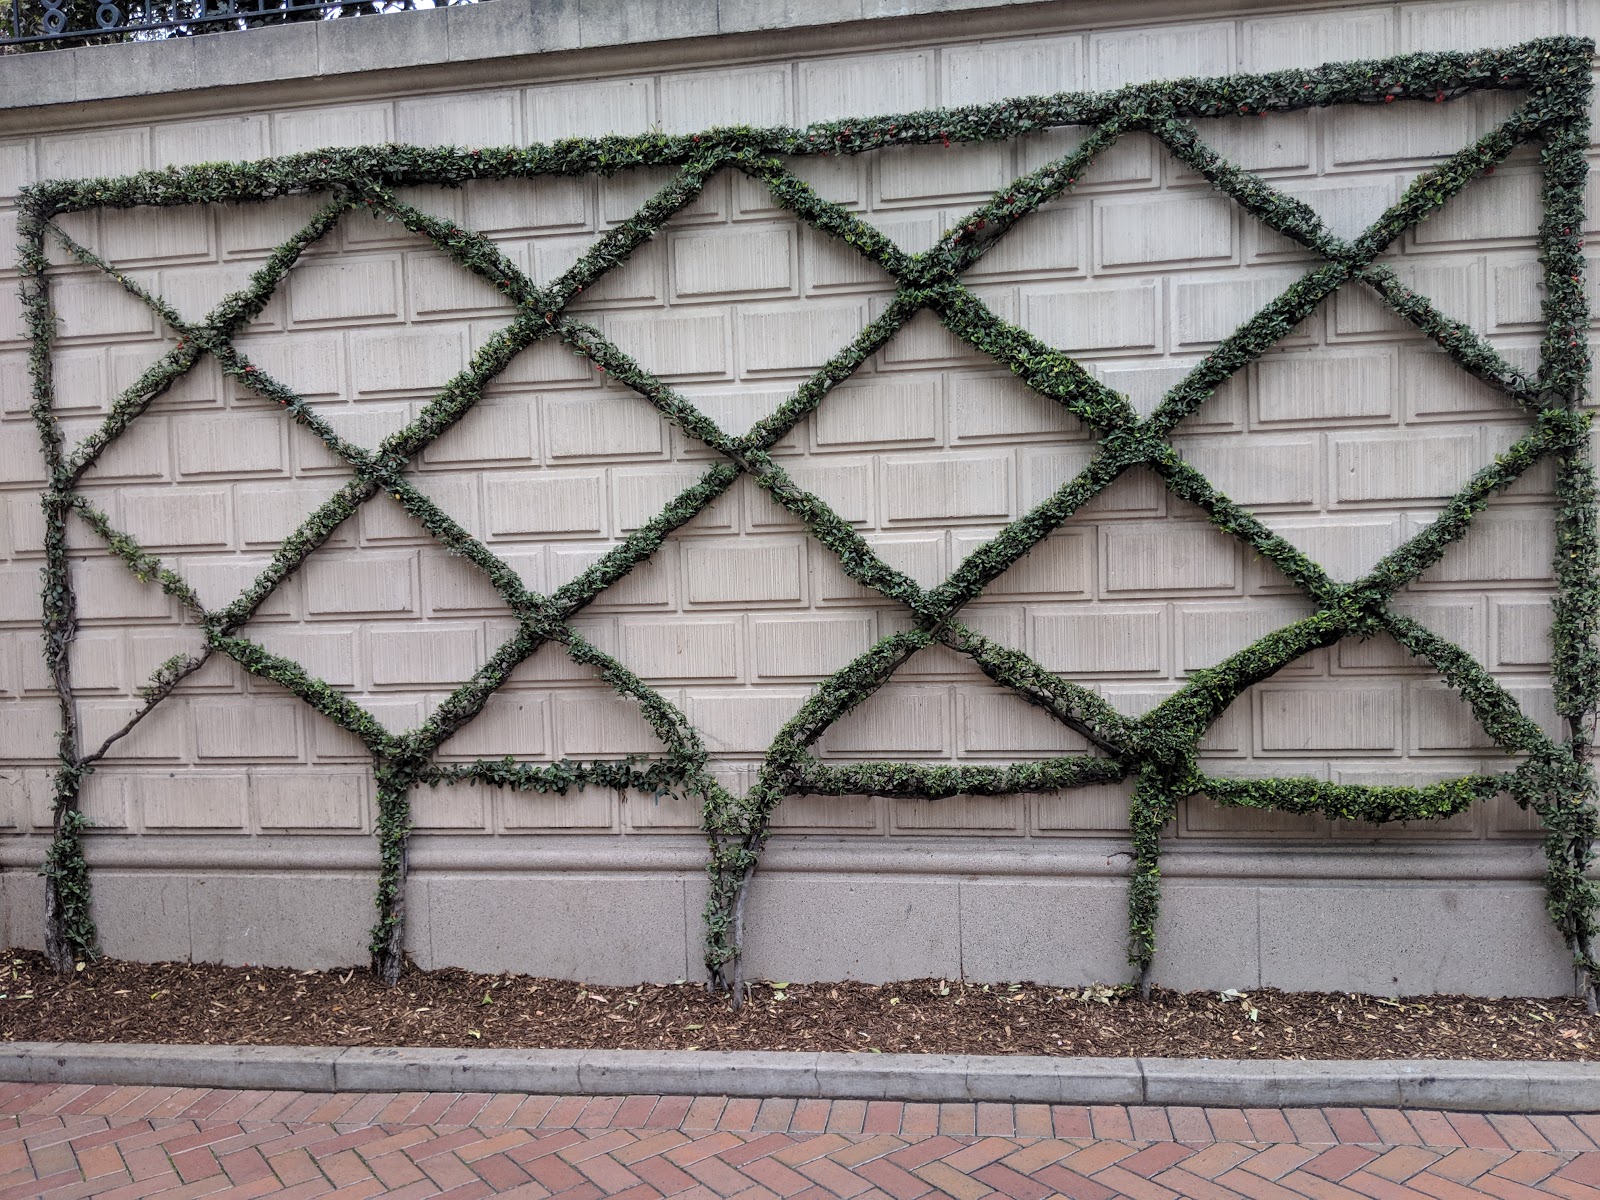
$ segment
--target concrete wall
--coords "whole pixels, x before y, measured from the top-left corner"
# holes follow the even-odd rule
[[[1600,8],[1572,0],[1298,6],[967,4],[942,16],[752,4],[744,26],[625,22],[567,43],[536,38],[520,0],[461,9],[5,60],[0,78],[54,61],[75,92],[6,90],[0,124],[0,204],[27,181],[386,141],[481,146],[723,123],[786,124],[1126,83],[1600,31]],[[362,959],[376,862],[370,776],[359,745],[289,696],[213,661],[117,748],[85,788],[103,942],[114,956],[333,965]],[[1378,829],[1188,804],[1171,831],[1158,980],[1167,984],[1561,993],[1573,974],[1543,914],[1537,823],[1503,798],[1439,826]],[[749,915],[749,970],[787,979],[943,975],[1072,982],[1123,977],[1126,787],[1045,796],[938,801],[799,798],[785,802]],[[1352,284],[1177,431],[1184,457],[1341,578],[1353,578],[1429,520],[1449,494],[1527,428],[1519,413]],[[417,961],[624,982],[698,973],[703,849],[690,805],[600,790],[548,798],[465,787],[417,793],[411,940]],[[1305,269],[1308,259],[1135,134],[986,257],[968,280],[997,313],[1076,355],[1145,410],[1214,344]],[[736,784],[815,683],[904,619],[845,578],[828,553],[745,480],[578,620],[583,632],[683,707]],[[923,315],[780,446],[787,470],[844,514],[887,559],[928,585],[1088,461],[1088,432]],[[967,610],[971,624],[1138,714],[1202,668],[1309,610],[1281,578],[1144,475],[1117,483]],[[726,176],[574,308],[732,431],[758,420],[880,309],[893,290],[878,270],[784,214],[749,179]],[[649,516],[711,460],[639,400],[556,346],[525,352],[472,414],[420,458],[417,484],[538,587],[554,589]],[[509,314],[497,295],[399,226],[355,214],[310,254],[239,344],[252,360],[314,401],[341,433],[369,446],[407,420]],[[94,502],[220,605],[345,474],[314,437],[203,367],[150,408],[85,479]],[[512,623],[490,589],[380,495],[269,602],[246,632],[349,692],[394,729],[412,728],[507,636]],[[1333,646],[1245,693],[1205,741],[1206,770],[1412,784],[1503,766],[1454,693],[1384,638]],[[36,945],[54,712],[38,650],[39,476],[13,273],[0,280],[0,933]],[[1411,176],[1499,123],[1513,99],[1207,121],[1201,135],[1354,234],[1376,217]],[[1466,540],[1400,598],[1404,610],[1472,650],[1555,735],[1547,640],[1553,536],[1549,474],[1538,472],[1492,503]],[[1539,337],[1537,156],[1528,150],[1456,199],[1386,256],[1405,277],[1519,363],[1532,363]],[[925,651],[822,741],[824,758],[1006,762],[1082,747],[951,652]],[[62,219],[71,234],[198,319],[310,215],[311,198],[239,208],[106,212]],[[1067,150],[1078,135],[1061,131],[1002,146],[912,148],[798,165],[814,186],[916,251],[1015,176]],[[74,660],[86,744],[120,725],[154,665],[201,642],[174,605],[77,530],[82,626]],[[441,758],[592,756],[658,749],[631,708],[547,647]],[[665,181],[658,172],[415,192],[405,199],[491,235],[542,282]],[[61,265],[57,396],[71,439],[172,342],[106,278]],[[372,39],[370,58],[296,55],[288,39]]]

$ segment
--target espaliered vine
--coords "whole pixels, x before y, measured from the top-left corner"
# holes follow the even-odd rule
[[[1132,780],[1129,958],[1147,988],[1159,911],[1160,830],[1184,798],[1353,821],[1439,821],[1505,791],[1544,822],[1549,916],[1569,945],[1594,1009],[1597,888],[1590,878],[1597,826],[1591,728],[1600,682],[1595,484],[1582,405],[1588,374],[1581,238],[1591,42],[1554,37],[1503,50],[1417,55],[1244,77],[1184,80],[786,129],[724,129],[686,136],[609,137],[520,148],[458,150],[385,145],[32,186],[21,205],[23,298],[32,340],[33,409],[45,463],[44,655],[62,710],[53,841],[46,859],[48,950],[60,967],[96,952],[78,792],[110,747],[210,657],[220,654],[288,690],[361,741],[374,760],[381,862],[372,950],[374,969],[391,981],[401,969],[411,788],[464,782],[561,794],[588,785],[695,796],[710,849],[706,965],[737,1000],[745,901],[777,806],[787,795],[856,793],[916,797],[1035,792]],[[1365,288],[1440,346],[1457,366],[1519,404],[1531,421],[1527,435],[1466,483],[1431,524],[1353,583],[1340,583],[1185,463],[1168,440],[1178,424],[1342,287]],[[1131,132],[1149,133],[1257,219],[1322,260],[1220,344],[1144,418],[1070,357],[995,316],[961,278],[1018,221],[1071,190],[1097,155]],[[778,733],[748,794],[736,797],[710,774],[705,745],[682,712],[574,630],[570,619],[745,475],[806,526],[855,581],[904,606],[912,622],[827,678]],[[944,583],[926,589],[885,562],[850,525],[783,471],[770,449],[922,310],[1093,429],[1099,451],[1086,468],[964,560]],[[1095,496],[1132,468],[1144,468],[1283,573],[1315,611],[1191,678],[1142,720],[1121,716],[1098,695],[964,625],[960,610]],[[803,221],[850,246],[897,281],[882,313],[745,436],[730,436],[686,399],[565,310],[574,298],[627,258],[726,169],[748,174]],[[529,591],[514,570],[417,489],[406,473],[415,456],[466,414],[518,353],[554,339],[651,403],[667,419],[722,457],[663,510],[576,578],[547,596]],[[248,360],[232,339],[266,304],[302,254],[356,209],[398,220],[510,299],[517,313],[406,427],[370,450],[342,439],[304,399]],[[260,577],[224,608],[207,609],[179,575],[114,526],[74,490],[105,449],[177,380],[206,358],[314,433],[350,468],[350,480],[283,542]],[[388,495],[441,544],[482,571],[518,622],[509,639],[416,730],[394,734],[343,694],[240,632],[278,585],[379,493]],[[1503,775],[1474,775],[1420,787],[1336,785],[1313,779],[1220,780],[1200,773],[1197,743],[1240,693],[1321,646],[1386,632],[1460,694],[1495,744],[1521,760]],[[1414,180],[1395,205],[1355,239],[1337,238],[1309,206],[1226,161],[1203,142],[1194,120],[1341,104],[1440,103],[1480,90],[1518,91],[1526,98],[1505,123]],[[1546,458],[1554,462],[1558,497],[1553,676],[1565,738],[1550,738],[1473,656],[1389,606],[1394,593],[1438,561],[1493,496]],[[1473,329],[1445,316],[1377,260],[1394,241],[1522,145],[1538,145],[1543,169],[1544,338],[1536,372],[1519,374]],[[938,644],[970,657],[985,674],[1086,738],[1092,752],[1006,766],[820,763],[811,747],[920,649]],[[257,202],[297,193],[326,198],[312,220],[203,320],[191,322],[60,230],[57,215],[91,208]],[[1079,146],[1001,189],[924,253],[913,255],[794,176],[784,160],[908,145],[1002,140],[1066,125],[1086,128]],[[204,633],[204,651],[161,664],[126,726],[94,748],[81,744],[68,661],[77,618],[65,531],[80,519],[135,573],[175,597]],[[550,641],[634,702],[667,749],[661,757],[536,764],[506,759],[440,766],[434,756],[531,654]],[[400,201],[399,187],[599,173],[648,166],[677,168],[669,183],[551,284],[539,288],[487,238]],[[63,445],[51,381],[52,312],[45,246],[52,240],[144,302],[176,337],[175,346],[115,400],[99,429],[69,450]]]

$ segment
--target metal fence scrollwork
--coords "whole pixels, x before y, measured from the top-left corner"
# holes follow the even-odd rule
[[[280,685],[362,740],[373,759],[382,861],[371,950],[374,969],[391,981],[401,969],[411,789],[463,781],[560,793],[584,785],[628,786],[695,797],[710,851],[705,959],[714,983],[738,993],[745,904],[776,806],[787,796],[864,794],[930,798],[1051,791],[1094,783],[1133,781],[1128,959],[1147,988],[1155,959],[1162,827],[1184,798],[1354,821],[1442,820],[1503,791],[1543,820],[1548,914],[1570,948],[1594,1007],[1597,888],[1589,877],[1597,828],[1590,725],[1600,684],[1595,487],[1583,402],[1588,372],[1582,233],[1592,42],[1555,37],[1504,50],[1418,55],[1261,75],[1162,83],[785,129],[737,129],[477,150],[379,146],[32,186],[22,201],[24,299],[32,337],[33,407],[46,462],[45,652],[62,713],[54,840],[46,865],[50,954],[61,966],[96,951],[78,789],[113,744],[213,654]],[[1460,369],[1512,399],[1527,417],[1524,436],[1461,487],[1434,521],[1352,583],[1339,582],[1186,463],[1168,440],[1177,425],[1341,287],[1365,289],[1437,344]],[[1002,320],[963,284],[962,275],[1019,221],[1071,188],[1096,156],[1129,132],[1146,132],[1265,225],[1321,259],[1214,349],[1145,417],[1070,357]],[[801,522],[857,582],[904,606],[912,627],[884,638],[818,685],[771,743],[753,788],[736,797],[710,774],[706,745],[683,712],[575,630],[570,619],[746,474]],[[1098,452],[1087,467],[969,556],[942,584],[926,589],[884,561],[847,522],[791,478],[768,451],[922,309],[1095,430]],[[1095,693],[963,624],[961,608],[1126,471],[1141,466],[1289,579],[1316,611],[1202,671],[1143,718],[1124,717]],[[781,206],[891,274],[897,291],[878,317],[745,436],[733,436],[565,308],[730,169],[761,182]],[[720,459],[654,517],[576,578],[548,595],[530,592],[513,569],[414,486],[407,465],[469,410],[520,350],[553,338],[641,396]],[[518,313],[407,426],[370,450],[346,441],[302,398],[247,359],[231,341],[269,301],[302,254],[356,208],[391,216],[511,299]],[[282,543],[262,575],[226,607],[206,609],[181,576],[118,529],[76,488],[88,467],[169,387],[205,357],[319,437],[350,469],[349,481]],[[514,634],[417,729],[394,734],[338,690],[240,632],[277,587],[379,492],[387,493],[442,544],[480,569],[518,621]],[[1248,688],[1322,646],[1384,632],[1445,679],[1511,761],[1507,771],[1416,787],[1345,785],[1310,778],[1226,779],[1203,775],[1195,751],[1207,728]],[[1348,104],[1442,102],[1482,89],[1523,95],[1510,119],[1410,182],[1397,202],[1356,238],[1336,238],[1309,206],[1226,161],[1203,142],[1193,120]],[[1547,459],[1555,465],[1558,532],[1552,678],[1565,738],[1551,738],[1474,656],[1390,604],[1397,591],[1439,560],[1495,494]],[[1541,148],[1544,335],[1536,372],[1515,371],[1484,338],[1406,287],[1378,255],[1524,144]],[[1088,739],[1091,752],[998,766],[819,762],[811,747],[915,653],[937,643],[970,657],[984,673]],[[52,219],[80,209],[251,201],[311,191],[333,198],[236,293],[195,323],[65,234]],[[1088,131],[1076,149],[1004,186],[923,254],[909,254],[851,212],[820,197],[784,165],[787,156],[858,153],[895,145],[993,141],[1072,124]],[[64,524],[78,515],[130,569],[178,599],[206,635],[203,653],[162,665],[130,723],[97,748],[80,744],[69,662],[77,612]],[[658,757],[595,761],[435,763],[434,750],[478,713],[515,668],[549,641],[635,702],[668,750]],[[551,284],[538,287],[486,237],[401,201],[397,188],[641,168],[673,166],[676,177]],[[49,242],[108,274],[175,332],[177,344],[116,400],[100,427],[76,446],[64,446],[52,389]]]
[[[399,11],[417,7],[416,0],[165,0],[128,0],[124,6],[109,0],[9,0],[9,19],[0,20],[0,47],[46,49],[86,42],[95,43],[155,39],[333,17]],[[472,0],[433,0],[432,7],[476,2]]]

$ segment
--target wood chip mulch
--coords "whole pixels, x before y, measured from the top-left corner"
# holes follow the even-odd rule
[[[33,1041],[541,1048],[645,1048],[1247,1058],[1414,1058],[1600,1060],[1600,1022],[1575,999],[1486,999],[1456,995],[1397,999],[1338,993],[1156,991],[1150,1002],[1141,1002],[1126,989],[922,980],[889,984],[753,982],[741,1012],[695,983],[606,987],[515,975],[479,975],[460,970],[408,971],[391,990],[360,969],[321,971],[179,963],[94,962],[67,977],[54,974],[36,952],[10,951],[0,961],[0,1040]]]

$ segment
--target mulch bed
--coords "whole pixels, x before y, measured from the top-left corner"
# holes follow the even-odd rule
[[[37,953],[13,950],[0,959],[0,1040],[35,1041],[543,1048],[638,1048],[1260,1058],[1422,1058],[1600,1060],[1600,1021],[1575,1000],[1428,996],[1402,1000],[1338,993],[1157,991],[1144,1003],[1124,989],[922,980],[881,985],[752,983],[741,1012],[696,984],[605,987],[515,975],[477,975],[462,970],[408,971],[394,989],[380,985],[363,969],[320,971],[178,963],[95,962],[66,977],[52,973]]]

